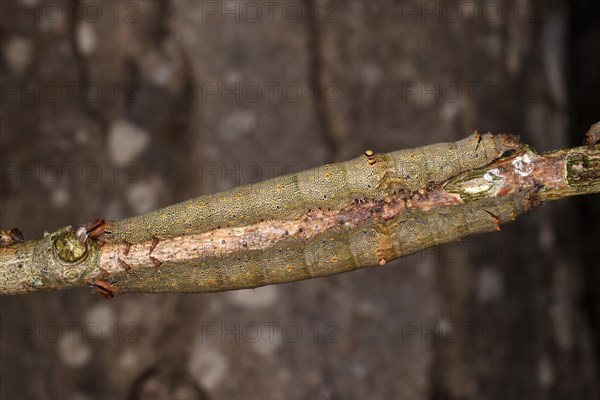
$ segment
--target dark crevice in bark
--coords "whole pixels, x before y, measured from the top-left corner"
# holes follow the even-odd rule
[[[155,26],[154,39],[155,44],[158,49],[160,46],[165,39],[170,36],[169,18],[170,18],[172,11],[172,4],[171,0],[153,0],[156,2],[156,6],[158,15],[157,21]]]
[[[322,28],[317,18],[313,16],[307,17],[308,23],[308,34],[309,62],[309,74],[314,94],[313,99],[320,133],[327,149],[327,157],[328,161],[335,161],[339,153],[340,145],[334,133],[334,125],[326,99],[321,98],[325,93],[327,83],[324,78],[324,70],[326,67],[323,58],[323,53]]]
[[[71,7],[71,19],[69,29],[69,39],[73,55],[77,66],[79,85],[81,91],[87,90],[91,82],[91,75],[89,61],[83,53],[79,49],[77,37],[77,31],[81,18],[81,0],[72,0]],[[87,116],[99,125],[104,138],[108,129],[108,120],[89,102],[85,100],[85,96],[81,96],[84,98],[82,105],[83,110]]]
[[[196,90],[195,79],[192,66],[187,56],[183,55],[184,61],[183,71],[184,79],[180,91],[172,104],[172,111],[167,122],[167,127],[162,139],[167,147],[172,148],[179,149],[180,154],[189,154],[192,147],[193,137],[190,127],[192,119],[195,113],[199,112],[196,101]],[[188,156],[182,157],[173,157],[171,164],[173,169],[170,175],[176,177],[171,183],[171,187],[174,193],[182,193],[184,199],[186,192],[190,195],[194,192],[190,190],[188,183],[196,181],[198,177],[189,175],[194,175],[196,169],[192,169],[184,167],[189,163]],[[187,171],[188,177],[176,171]]]
[[[600,4],[596,1],[571,2],[570,5],[569,72],[570,135],[570,142],[580,144],[582,139],[581,133],[586,132],[593,123],[600,119],[600,111],[598,107],[598,98],[600,91],[600,54],[597,50],[600,46]],[[597,196],[593,197],[572,199],[578,207],[581,230],[580,234],[583,241],[583,274],[582,279],[584,287],[580,305],[584,312],[593,333],[592,342],[596,367],[600,358],[600,295],[597,287],[600,280],[600,270],[598,266],[597,243],[600,233],[600,228],[597,223],[600,219],[600,207]]]

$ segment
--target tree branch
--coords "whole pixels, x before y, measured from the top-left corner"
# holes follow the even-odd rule
[[[69,226],[45,235],[39,240],[26,242],[18,229],[0,230],[0,294],[18,294],[90,285],[107,298],[126,292],[210,292],[254,287],[339,273],[373,265],[385,265],[388,261],[442,243],[451,242],[472,234],[491,231],[545,202],[575,195],[600,193],[600,122],[586,134],[586,146],[539,154],[510,135],[475,134],[460,141],[383,154],[366,151],[362,157],[187,201],[142,216],[119,221],[98,220],[75,229]]]

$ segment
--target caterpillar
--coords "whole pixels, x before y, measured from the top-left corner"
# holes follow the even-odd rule
[[[536,195],[546,189],[564,188],[566,164],[554,156],[539,155],[512,135],[475,134],[461,140],[388,153],[376,153],[370,150],[352,160],[327,165],[214,194],[206,195],[135,217],[118,221],[97,220],[85,226],[63,228],[36,241],[12,243],[0,247],[0,294],[13,294],[78,286],[90,284],[107,299],[125,292],[211,292],[255,287],[334,274],[375,265],[384,266],[389,261],[441,243],[451,242],[472,234],[497,230],[500,224],[511,221],[539,204]],[[597,157],[598,149],[579,148],[588,156]],[[595,177],[591,182],[595,191],[600,184]],[[544,163],[546,168],[533,168]]]

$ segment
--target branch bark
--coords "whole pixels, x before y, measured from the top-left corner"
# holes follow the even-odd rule
[[[475,134],[460,141],[383,154],[367,150],[363,156],[346,162],[329,165],[177,204],[145,215],[120,221],[98,220],[75,229],[69,226],[45,235],[41,240],[24,242],[19,229],[0,230],[0,294],[18,294],[90,285],[107,298],[126,292],[210,292],[254,287],[339,273],[374,265],[384,266],[388,261],[438,244],[451,242],[472,234],[500,230],[500,226],[545,202],[575,195],[600,193],[600,167],[599,124],[595,124],[586,135],[586,146],[539,154],[510,135]]]

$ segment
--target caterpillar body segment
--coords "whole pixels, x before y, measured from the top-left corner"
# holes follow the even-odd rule
[[[358,268],[382,264],[382,259],[387,261],[417,252],[432,246],[457,240],[472,234],[495,231],[499,224],[509,222],[529,209],[530,204],[527,193],[519,193],[506,198],[480,200],[464,204],[464,208],[453,206],[442,207],[429,212],[410,212],[389,221],[369,220],[350,229],[336,228],[310,240],[290,238],[264,250],[254,250],[236,253],[229,256],[190,260],[171,264],[167,263],[159,272],[144,268],[115,276],[113,282],[123,292],[135,291],[156,292],[170,291],[174,288],[181,292],[218,291],[249,288],[294,281],[346,272]]]
[[[499,224],[508,223],[527,211],[531,208],[530,202],[526,193],[520,193],[504,198],[496,198],[467,203],[459,207],[452,206],[440,207],[429,212],[421,212],[409,213],[395,220],[388,222],[388,228],[392,235],[394,243],[394,248],[399,250],[393,254],[394,258],[412,254],[433,246],[444,243],[449,243],[470,235],[498,230]]]
[[[132,243],[145,241],[152,237],[167,238],[183,235],[210,231],[222,227],[246,226],[267,219],[297,218],[312,208],[339,208],[351,203],[356,199],[382,199],[395,189],[416,190],[423,188],[430,182],[442,182],[460,173],[485,166],[501,156],[504,152],[519,149],[518,140],[510,135],[473,135],[453,143],[442,143],[384,154],[375,154],[371,161],[364,155],[348,161],[327,165],[214,194],[207,195],[180,203],[140,216],[113,222],[107,240],[114,242],[126,240]]]

